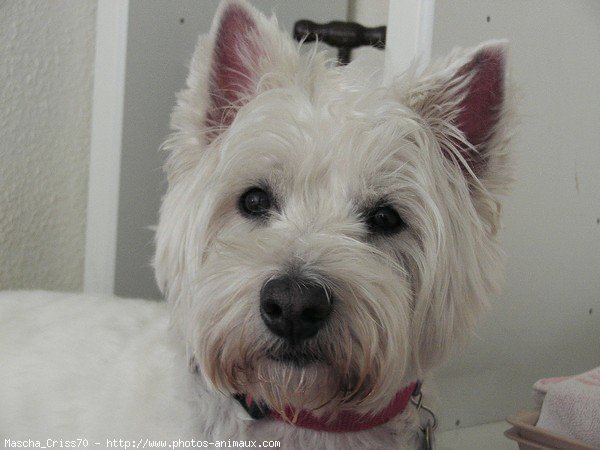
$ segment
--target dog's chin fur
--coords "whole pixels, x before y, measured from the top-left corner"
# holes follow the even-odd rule
[[[110,385],[131,402],[149,403],[147,415],[127,415],[127,406],[104,405],[116,429],[134,423],[129,429],[176,438],[186,435],[202,439],[280,439],[284,448],[396,448],[415,444],[419,420],[413,406],[383,426],[357,433],[318,433],[273,420],[251,421],[231,396],[243,393],[281,413],[287,405],[329,418],[341,411],[373,414],[384,409],[401,389],[418,380],[423,380],[469,335],[479,314],[502,280],[502,256],[496,236],[500,223],[500,198],[512,180],[508,143],[513,126],[512,95],[505,68],[506,43],[492,41],[470,50],[460,50],[422,70],[413,70],[386,87],[374,76],[364,79],[356,66],[337,67],[316,51],[305,53],[276,25],[245,2],[223,1],[209,35],[201,38],[193,57],[186,89],[180,93],[172,118],[173,135],[166,141],[168,189],[161,208],[156,237],[156,278],[167,299],[175,343],[139,340],[137,324],[99,324],[106,342],[131,339],[131,358],[148,366],[131,380],[114,379]],[[287,342],[266,327],[260,312],[261,290],[271,279],[294,276],[327,292],[333,309],[315,335],[301,342]],[[259,218],[247,215],[240,206],[243,193],[258,187],[270,195],[271,208]],[[372,228],[372,212],[383,205],[399,214],[402,224],[393,230]],[[169,390],[152,384],[162,401],[152,403],[145,392],[129,395],[127,382],[143,386],[153,372]],[[82,407],[56,418],[65,429],[73,430],[94,415],[76,416]],[[16,421],[0,420],[0,428]],[[173,355],[175,367],[165,366]],[[81,313],[93,317],[91,307]],[[185,372],[187,362],[194,370]]]

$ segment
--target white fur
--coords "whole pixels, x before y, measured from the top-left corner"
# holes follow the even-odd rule
[[[7,294],[0,301],[1,331],[0,354],[5,362],[0,370],[0,430],[15,438],[33,433],[110,437],[280,440],[284,448],[397,448],[416,445],[418,419],[413,407],[385,425],[360,433],[321,433],[270,420],[251,421],[230,395],[242,391],[280,411],[287,404],[313,410],[316,415],[334,415],[341,409],[362,413],[382,410],[402,387],[428,376],[468,334],[490,295],[497,289],[502,275],[502,258],[496,239],[500,209],[499,197],[511,181],[507,147],[511,129],[510,91],[484,149],[472,147],[453,121],[472,74],[456,75],[482,48],[504,53],[504,43],[494,42],[466,51],[458,51],[424,72],[408,74],[386,88],[374,77],[362,78],[357,67],[335,68],[320,53],[301,54],[297,47],[277,26],[243,2],[229,2],[222,6],[209,37],[202,37],[192,61],[186,90],[181,93],[172,120],[175,132],[165,145],[170,154],[166,169],[170,185],[161,209],[155,263],[158,280],[167,297],[173,328],[169,332],[167,307],[156,303],[38,293],[31,300],[24,294]],[[333,315],[316,337],[305,344],[305,351],[318,353],[326,362],[299,367],[268,359],[266,351],[283,344],[263,324],[258,311],[258,294],[265,281],[291,269],[328,288],[337,298]],[[243,8],[256,24],[256,29],[239,42],[240,49],[260,49],[260,57],[241,55],[249,70],[240,87],[240,98],[228,108],[236,120],[221,127],[204,125],[212,104],[208,88],[215,69],[211,64],[220,15],[231,6]],[[280,205],[263,224],[241,216],[236,204],[242,192],[257,184],[268,184]],[[395,207],[409,227],[395,236],[370,236],[364,222],[365,209],[382,198]],[[486,154],[486,173],[474,174],[460,151]]]

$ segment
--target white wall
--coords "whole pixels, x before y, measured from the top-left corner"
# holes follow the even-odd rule
[[[0,160],[0,289],[17,288],[38,288],[64,290],[79,290],[82,286],[91,104],[96,2],[92,0],[56,0],[50,1],[10,0],[0,2]]]
[[[593,0],[504,0],[436,0],[433,45],[433,55],[443,55],[455,46],[469,46],[490,38],[508,38],[511,44],[510,61],[513,77],[518,86],[521,123],[514,146],[517,161],[516,182],[512,193],[505,199],[504,228],[501,235],[508,258],[504,293],[493,301],[491,308],[468,347],[437,375],[442,403],[439,411],[444,428],[454,427],[458,420],[462,426],[501,419],[521,408],[531,406],[531,386],[538,378],[579,373],[600,364],[600,101],[598,87],[600,76],[600,2]]]

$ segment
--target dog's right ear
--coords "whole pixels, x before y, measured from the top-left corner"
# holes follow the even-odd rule
[[[274,20],[268,20],[264,15],[242,0],[229,0],[221,4],[214,19],[209,37],[201,39],[192,61],[192,69],[188,83],[189,88],[202,98],[201,102],[194,102],[204,105],[200,126],[208,144],[231,125],[239,109],[257,93],[258,84],[262,76],[274,62],[282,37]]]
[[[268,18],[243,0],[224,0],[219,6],[209,33],[200,37],[191,61],[185,89],[178,93],[178,100],[171,117],[171,127],[174,131],[162,148],[171,153],[164,167],[170,182],[194,166],[204,153],[204,149],[222,135],[232,124],[241,108],[262,92],[293,82],[301,69],[299,52],[296,44],[291,37],[279,30],[276,19]]]
[[[206,126],[217,131],[222,128],[230,125],[234,118],[237,110],[245,100],[253,94],[259,77],[258,70],[261,60],[265,54],[261,34],[255,12],[246,5],[240,2],[226,2],[222,6],[213,23],[213,45],[208,80],[208,103],[206,111]]]

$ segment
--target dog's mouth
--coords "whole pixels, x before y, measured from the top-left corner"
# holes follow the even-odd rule
[[[267,357],[270,359],[281,363],[288,364],[298,367],[302,367],[324,361],[322,355],[304,350],[292,348],[285,348],[287,349],[271,350],[267,352]]]

